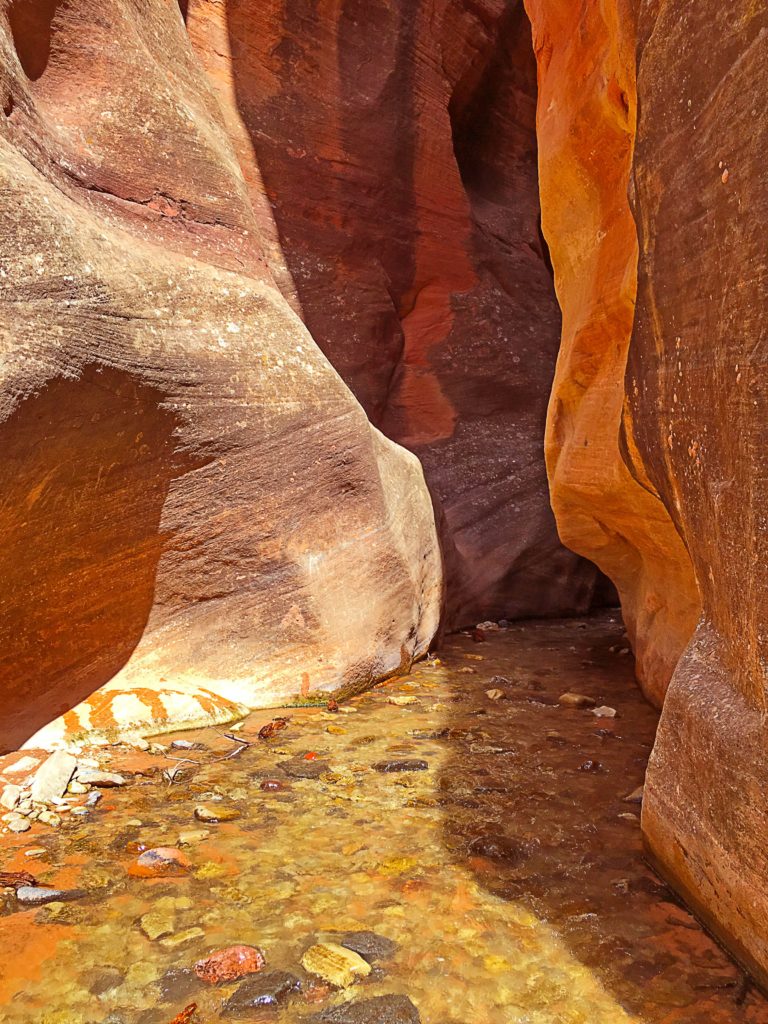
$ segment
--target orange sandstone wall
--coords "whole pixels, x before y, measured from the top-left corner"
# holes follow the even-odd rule
[[[594,561],[617,585],[643,691],[655,704],[661,704],[673,670],[696,625],[700,606],[691,560],[668,511],[645,472],[634,443],[631,417],[626,414],[624,381],[636,299],[637,235],[627,196],[637,112],[634,18],[629,0],[576,4],[568,0],[526,0],[538,64],[539,93],[537,122],[543,230],[550,249],[563,320],[561,345],[549,407],[546,435],[546,454],[552,504],[563,543]]]

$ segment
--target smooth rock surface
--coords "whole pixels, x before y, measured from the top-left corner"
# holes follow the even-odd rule
[[[417,1008],[406,995],[384,995],[365,1000],[355,1001],[339,1007],[331,1008],[309,1018],[312,1024],[421,1024],[421,1018]]]
[[[292,994],[299,991],[301,984],[299,978],[287,971],[277,970],[263,973],[257,976],[246,978],[231,996],[227,999],[222,1008],[222,1014],[226,1017],[246,1017],[262,1007],[275,1007],[282,1003]]]
[[[270,213],[245,180],[212,86],[193,53],[178,4],[149,0],[138,9],[130,0],[85,0],[77,4],[13,4],[14,16],[0,20],[2,115],[0,119],[0,260],[5,270],[0,297],[0,446],[3,450],[0,573],[0,690],[5,701],[0,750],[29,743],[50,748],[87,733],[109,739],[237,718],[252,708],[310,691],[364,687],[425,652],[438,624],[442,572],[432,506],[417,459],[377,432],[274,284],[268,265]]]
[[[32,800],[39,803],[49,803],[63,796],[77,766],[76,758],[61,749],[51,754],[38,769],[33,780],[31,790]]]

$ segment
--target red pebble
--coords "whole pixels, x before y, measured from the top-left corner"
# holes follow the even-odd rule
[[[263,791],[279,791],[285,788],[283,784],[279,780],[271,779],[265,779],[260,784],[260,789]]]
[[[218,984],[235,980],[241,977],[259,972],[265,965],[265,959],[263,953],[257,948],[244,945],[237,945],[216,951],[204,959],[195,963],[194,970],[197,977],[208,984]]]
[[[191,863],[188,857],[180,850],[173,848],[157,848],[148,850],[141,854],[129,868],[129,874],[136,877],[152,878],[184,875],[191,869]]]
[[[310,761],[316,760],[319,756],[317,752],[312,751],[308,752],[304,755],[304,759]]]

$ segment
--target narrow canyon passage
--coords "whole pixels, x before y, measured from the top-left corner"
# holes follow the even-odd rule
[[[634,684],[623,628],[614,613],[588,619],[517,624],[475,643],[468,634],[449,637],[439,657],[333,711],[318,707],[288,709],[286,726],[261,739],[268,713],[251,715],[240,730],[210,729],[167,738],[149,753],[112,748],[101,766],[121,774],[125,785],[69,799],[88,808],[85,815],[64,814],[62,827],[6,840],[3,870],[26,871],[57,890],[40,905],[24,905],[26,889],[3,898],[0,934],[4,949],[0,1019],[12,1024],[165,1024],[194,1002],[201,1021],[240,1019],[272,1024],[501,1024],[765,1024],[768,1005],[642,860],[637,789],[641,784],[658,717]],[[215,983],[197,964],[212,952],[238,945],[256,947],[267,962],[258,973]],[[328,941],[342,946],[342,960],[310,961],[306,951]],[[592,707],[559,702],[565,690],[591,699]],[[166,848],[167,861],[147,862],[147,850]],[[12,757],[3,762],[3,779],[14,779]]]

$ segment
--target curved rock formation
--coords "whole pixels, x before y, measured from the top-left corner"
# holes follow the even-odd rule
[[[189,0],[186,17],[190,39],[215,86],[252,192],[269,195],[279,236],[270,256],[279,284],[376,425],[421,458],[442,526],[447,575],[448,622],[463,625],[487,617],[562,614],[589,608],[598,577],[593,567],[561,546],[553,523],[541,450],[546,405],[559,339],[559,314],[539,225],[535,129],[536,75],[528,22],[521,4],[504,0],[347,0],[342,4],[308,4],[299,0]]]
[[[0,688],[4,701],[2,744],[15,746],[58,712],[65,715],[33,739],[51,745],[81,733],[149,732],[230,717],[248,707],[287,700],[319,689],[364,686],[424,653],[437,626],[441,593],[440,561],[430,500],[417,460],[379,435],[273,284],[260,243],[260,226],[208,80],[193,57],[178,8],[162,0],[146,0],[139,18],[132,2],[5,0],[0,6],[0,309],[0,445],[2,449],[2,591],[0,597]]]
[[[646,693],[660,703],[672,673],[645,787],[642,829],[655,863],[759,979],[768,984],[767,871],[766,647],[768,602],[765,455],[767,354],[764,323],[766,194],[764,168],[768,119],[764,102],[768,61],[768,11],[743,0],[722,7],[675,0],[617,0],[597,6],[526,0],[533,24],[540,78],[539,129],[543,217],[564,316],[562,348],[550,411],[547,449],[555,512],[565,542],[593,558],[617,583]],[[632,327],[638,250],[637,310]]]
[[[634,445],[632,423],[624,415],[624,383],[636,298],[637,237],[627,195],[633,150],[636,110],[634,17],[630,0],[580,7],[567,0],[525,0],[532,22],[539,69],[538,137],[543,229],[554,265],[556,290],[563,313],[562,341],[548,414],[546,449],[552,504],[563,543],[594,561],[616,584],[637,662],[638,677],[646,695],[659,706],[675,667],[697,623],[700,604],[690,557],[664,502],[648,479]]]
[[[647,841],[658,864],[764,984],[768,986],[768,717],[768,522],[768,457],[765,440],[768,421],[768,340],[765,329],[767,192],[764,159],[768,144],[768,8],[741,0],[722,6],[670,0],[662,5],[645,1],[638,6],[638,87],[642,99],[633,172],[635,213],[640,243],[638,306],[626,379],[637,445],[649,475],[690,550],[703,603],[702,617],[670,685],[648,774],[642,821]]]

